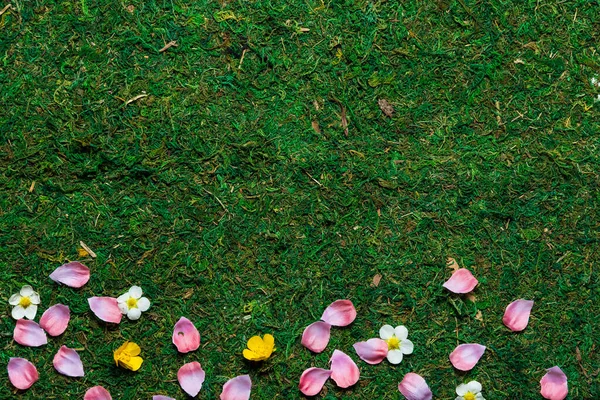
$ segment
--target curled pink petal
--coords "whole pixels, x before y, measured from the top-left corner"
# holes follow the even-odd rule
[[[505,312],[503,319],[503,323],[510,329],[513,331],[522,331],[527,327],[531,311],[535,301],[527,300],[520,299],[515,301],[514,301],[507,306]]]
[[[189,396],[195,397],[200,391],[205,378],[205,373],[201,367],[200,363],[196,362],[189,362],[191,363],[184,364],[179,370],[177,374],[178,380],[181,387]]]
[[[183,353],[187,353],[198,349],[200,344],[200,335],[197,329],[191,321],[185,317],[181,317],[174,327],[172,338],[173,343],[177,348],[178,352]]]
[[[468,371],[472,369],[477,363],[482,356],[486,348],[485,346],[478,344],[462,344],[457,346],[453,352],[449,356],[450,360],[454,367],[462,371]]]
[[[388,352],[388,344],[384,340],[377,338],[367,340],[366,342],[359,342],[354,344],[353,346],[356,352],[361,359],[369,364],[379,364],[387,356]]]
[[[325,322],[317,321],[310,325],[304,330],[301,341],[302,345],[303,345],[310,350],[316,353],[322,352],[326,347],[329,341],[330,337],[330,333],[331,325]]]
[[[356,310],[351,301],[347,300],[337,300],[327,307],[323,313],[321,319],[331,325],[341,327],[346,326],[353,322],[357,314]]]
[[[70,311],[68,306],[60,304],[56,304],[45,311],[40,320],[40,325],[49,335],[54,336],[58,336],[62,334],[66,329],[70,320]]]
[[[424,378],[419,375],[415,373],[407,373],[399,384],[398,389],[404,396],[408,400],[432,400],[432,393],[426,382]]]
[[[90,271],[88,267],[78,262],[70,262],[59,267],[53,271],[50,277],[53,281],[61,283],[70,287],[79,288],[85,285],[90,280]]]
[[[84,376],[84,369],[79,354],[74,350],[67,347],[63,345],[54,357],[53,361],[53,365],[56,370],[60,373],[67,376],[72,377],[80,377]]]
[[[39,378],[38,372],[35,366],[27,360],[23,358],[10,358],[7,368],[9,379],[12,385],[21,390],[25,390],[31,387]]]
[[[309,368],[303,372],[300,378],[299,388],[302,393],[307,396],[314,396],[318,394],[322,389],[325,383],[332,373],[332,371],[313,367]]]
[[[87,299],[91,310],[98,318],[106,322],[113,323],[120,323],[122,316],[121,310],[119,309],[117,299],[109,297],[92,297]]]
[[[462,294],[471,292],[475,287],[478,283],[477,279],[475,278],[469,270],[465,268],[462,268],[457,270],[452,274],[451,278],[444,283],[443,286],[452,292]]]
[[[540,382],[541,386],[541,393],[544,398],[551,400],[562,400],[567,397],[568,391],[567,377],[561,369],[557,366],[547,369],[547,373],[542,378]]]
[[[24,346],[37,347],[47,344],[47,337],[44,331],[35,321],[21,319],[17,321],[13,334],[13,337],[16,342]]]
[[[220,396],[220,400],[249,400],[251,391],[251,380],[249,375],[241,375],[243,376],[238,376],[230,380],[224,384],[222,392]]]
[[[154,395],[152,399],[153,400],[177,400],[175,399],[167,396],[161,395]]]
[[[357,366],[349,356],[339,350],[335,350],[331,358],[331,377],[339,387],[344,388],[350,387],[358,382],[360,376],[360,372]]]
[[[110,394],[106,389],[101,386],[96,386],[87,390],[84,396],[84,400],[112,400],[112,398]]]

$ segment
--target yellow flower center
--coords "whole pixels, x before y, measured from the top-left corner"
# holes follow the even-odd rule
[[[475,394],[472,393],[472,392],[468,392],[463,396],[464,398],[464,400],[475,400],[476,398]]]
[[[394,334],[393,336],[386,340],[388,347],[389,350],[396,350],[400,348],[401,340],[399,340]]]
[[[127,305],[129,309],[133,308],[137,308],[137,304],[138,300],[132,297],[130,297],[127,301]]]
[[[32,302],[30,298],[28,296],[24,296],[23,298],[22,296],[18,304],[24,308],[26,308],[32,304]]]

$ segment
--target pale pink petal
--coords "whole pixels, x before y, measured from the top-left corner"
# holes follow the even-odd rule
[[[353,322],[356,317],[357,313],[351,301],[347,300],[337,300],[327,307],[322,316],[321,319],[331,325],[341,327],[346,326]]]
[[[238,376],[230,380],[224,384],[222,392],[220,396],[220,400],[249,400],[251,391],[251,380],[249,375],[241,375],[243,376]]]
[[[328,378],[332,375],[332,371],[313,367],[309,368],[303,372],[300,378],[299,388],[302,393],[307,396],[315,396],[320,392]]]
[[[115,323],[120,323],[122,316],[122,314],[118,306],[117,299],[109,297],[92,297],[87,299],[91,310],[98,318],[106,322]]]
[[[330,337],[330,333],[331,325],[322,321],[318,321],[305,328],[302,337],[301,342],[305,347],[314,352],[319,353],[323,351],[326,347],[329,341]]]
[[[567,397],[568,391],[567,377],[559,367],[555,366],[547,370],[547,373],[542,378],[540,382],[541,386],[541,393],[544,398],[551,400],[562,400]]]
[[[38,372],[35,366],[27,360],[23,358],[10,358],[7,368],[10,382],[18,389],[25,390],[31,387],[39,378]]]
[[[24,346],[37,347],[47,344],[47,338],[46,334],[42,328],[34,321],[21,319],[17,321],[13,334],[13,337],[16,342]]]
[[[367,340],[366,342],[359,342],[352,345],[361,359],[369,364],[379,364],[387,356],[388,350],[388,344],[384,340],[377,338]]]
[[[87,390],[84,396],[84,400],[112,400],[112,398],[110,394],[106,389],[101,386],[96,386]]]
[[[534,301],[528,300],[519,299],[519,300],[514,301],[507,306],[505,312],[503,319],[503,323],[510,329],[513,331],[522,331],[527,327],[530,315],[531,310],[534,304]]]
[[[53,361],[53,365],[56,370],[60,373],[67,376],[72,377],[80,377],[84,376],[84,369],[79,354],[74,350],[67,347],[63,345],[54,357]]]
[[[202,369],[200,363],[196,362],[189,362],[191,363],[184,364],[179,370],[177,374],[178,380],[181,387],[187,394],[193,397],[197,395],[201,389],[203,383],[205,378],[205,373]]]
[[[54,270],[50,276],[52,280],[66,285],[70,287],[79,288],[86,284],[90,278],[90,271],[88,267],[78,262],[71,262],[61,266]]]
[[[477,363],[482,356],[486,348],[485,346],[478,344],[461,344],[450,354],[449,358],[454,367],[460,370],[464,371],[468,371],[472,369]]]
[[[70,320],[70,311],[68,306],[60,304],[56,304],[45,311],[40,320],[40,325],[49,335],[54,336],[58,336],[62,334],[66,329]]]
[[[173,343],[177,348],[180,353],[187,353],[198,349],[200,344],[200,335],[197,329],[191,321],[185,317],[181,317],[174,327],[172,338]]]
[[[404,396],[408,400],[432,400],[432,393],[426,382],[424,378],[419,375],[415,373],[407,373],[399,384],[398,389]]]
[[[452,292],[457,293],[468,293],[472,291],[478,283],[477,279],[476,279],[468,269],[462,268],[457,270],[452,274],[451,278],[444,283],[443,286]]]
[[[153,400],[177,400],[175,399],[167,396],[161,395],[154,395],[152,399]]]
[[[339,387],[344,388],[350,387],[358,382],[360,376],[360,372],[357,366],[349,356],[339,350],[335,350],[331,358],[331,377]]]

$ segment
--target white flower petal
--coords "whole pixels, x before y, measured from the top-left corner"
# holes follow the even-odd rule
[[[129,310],[127,303],[117,303],[117,305],[122,314],[127,314]]]
[[[25,308],[25,317],[28,319],[32,320],[35,318],[37,311],[37,305],[33,305],[33,304]]]
[[[394,330],[394,332],[397,338],[401,340],[403,340],[407,339],[408,335],[408,331],[406,327],[404,326],[397,326]]]
[[[460,384],[460,385],[456,387],[456,391],[457,395],[462,396],[463,396],[468,393],[468,388],[466,384]]]
[[[411,340],[405,339],[401,341],[400,347],[400,351],[404,354],[412,354],[412,353],[414,349],[414,345]]]
[[[137,306],[140,310],[140,311],[144,312],[148,310],[150,306],[150,302],[146,297],[142,297],[138,300],[137,305]]]
[[[14,319],[17,320],[24,318],[25,314],[25,310],[22,306],[18,305],[12,309],[12,310],[11,314]]]
[[[132,286],[129,290],[129,295],[134,298],[137,299],[139,299],[142,295],[143,294],[142,289],[138,286]]]
[[[381,339],[386,340],[391,338],[394,334],[394,328],[390,325],[385,325],[381,327],[379,332],[380,336]]]
[[[127,313],[127,317],[131,320],[137,320],[140,318],[141,314],[141,313],[140,309],[136,308],[131,308]]]
[[[482,386],[479,382],[475,381],[471,381],[466,384],[467,390],[473,393],[474,394],[480,393],[482,390]]]
[[[32,304],[37,305],[41,304],[40,303],[40,298],[38,293],[36,292],[34,292],[29,298]]]
[[[128,301],[130,297],[130,296],[129,292],[126,293],[121,295],[117,298],[117,302],[120,303],[124,303]]]
[[[13,294],[9,299],[9,304],[14,306],[19,305],[20,301],[22,297],[20,294]]]
[[[464,400],[464,397],[460,396],[458,396],[454,399],[457,400]]]
[[[402,352],[399,350],[390,350],[387,355],[387,358],[389,362],[393,364],[398,364],[402,362],[403,356]]]
[[[21,296],[26,297],[28,297],[35,293],[33,289],[30,285],[26,285],[22,287],[20,291]]]
[[[481,393],[477,393],[475,397],[476,400],[485,400],[485,399]]]

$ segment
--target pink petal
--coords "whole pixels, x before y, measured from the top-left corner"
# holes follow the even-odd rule
[[[503,323],[510,329],[513,331],[522,331],[527,327],[532,307],[533,307],[534,301],[520,299],[515,301],[514,301],[507,306],[505,312],[503,319]]]
[[[358,382],[360,376],[360,372],[357,366],[349,356],[339,350],[335,350],[331,358],[331,377],[339,387],[344,388],[350,387]]]
[[[568,391],[567,377],[559,367],[555,366],[547,370],[547,373],[542,378],[540,382],[541,386],[541,393],[544,398],[551,400],[562,400],[567,397]]]
[[[109,297],[92,297],[88,298],[88,302],[93,313],[100,319],[106,322],[115,323],[120,323],[123,314],[121,312],[118,306],[117,299]]]
[[[417,374],[413,373],[407,373],[399,384],[398,389],[404,396],[408,400],[432,400],[432,393],[426,382],[424,378]]]
[[[192,322],[185,317],[181,317],[174,327],[172,338],[173,343],[177,348],[178,352],[183,353],[187,353],[198,349],[200,344],[200,334]]]
[[[472,369],[477,363],[482,356],[486,348],[485,346],[478,344],[462,344],[457,346],[453,352],[449,356],[450,360],[454,367],[460,370],[464,371],[468,371]]]
[[[112,398],[110,394],[106,389],[101,386],[96,386],[87,390],[84,396],[84,400],[112,400]]]
[[[16,342],[24,346],[37,347],[47,344],[47,337],[44,331],[35,321],[21,319],[17,321],[13,334],[13,337]]]
[[[331,325],[341,327],[346,326],[353,322],[356,317],[357,313],[351,301],[347,300],[337,300],[330,305],[323,313],[321,320],[325,321]]]
[[[60,373],[67,376],[72,377],[80,377],[84,376],[84,372],[83,365],[80,358],[79,354],[74,350],[67,347],[63,345],[54,357],[53,362],[54,368]]]
[[[202,369],[200,363],[196,362],[189,362],[191,363],[184,364],[179,370],[177,374],[178,380],[181,387],[189,396],[195,397],[200,391],[205,378],[205,373]]]
[[[319,353],[323,351],[326,347],[329,341],[330,337],[330,333],[331,325],[325,322],[318,321],[305,328],[302,337],[301,342],[305,347],[314,352]]]
[[[88,267],[78,262],[71,262],[61,266],[54,270],[50,276],[52,280],[66,285],[70,287],[79,288],[86,284],[90,278],[90,271]]]
[[[333,371],[313,367],[309,368],[303,372],[300,378],[299,388],[302,393],[307,396],[313,396],[318,394],[321,390],[327,380],[331,375]]]
[[[25,390],[31,387],[39,378],[38,372],[35,366],[27,360],[23,358],[10,358],[7,368],[10,382],[18,389]]]
[[[450,279],[443,284],[443,286],[452,292],[457,293],[468,293],[472,291],[478,283],[477,279],[476,279],[468,269],[462,268],[455,271],[452,275]]]
[[[60,304],[56,304],[45,311],[40,320],[40,325],[49,335],[54,336],[58,336],[62,334],[66,329],[70,320],[70,311],[68,306]]]
[[[242,375],[234,378],[225,383],[223,390],[220,396],[220,400],[249,400],[251,391],[251,380],[249,375]]]
[[[354,344],[353,346],[356,352],[361,359],[369,364],[379,364],[387,356],[388,350],[388,344],[384,340],[376,338],[367,340],[366,342],[359,342]]]
[[[175,399],[167,396],[159,395],[154,395],[152,399],[155,400],[177,400]]]

